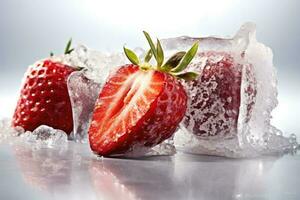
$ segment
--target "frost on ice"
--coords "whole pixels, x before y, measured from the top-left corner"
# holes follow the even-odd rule
[[[20,144],[20,143],[25,145],[28,144],[34,148],[36,149],[43,148],[50,148],[55,147],[57,148],[62,147],[66,147],[68,143],[68,137],[66,133],[64,131],[56,129],[53,128],[45,125],[42,125],[36,128],[33,132],[27,131],[26,131],[21,127],[11,127],[11,120],[9,119],[3,119],[1,120],[0,121],[0,144],[2,143],[13,144]]]
[[[41,148],[46,147],[65,146],[68,142],[68,138],[66,133],[64,131],[50,127],[45,125],[40,125],[42,126],[37,127],[33,132],[27,131],[19,136],[25,141],[31,144],[36,145]]]
[[[175,145],[180,149],[186,152],[212,155],[216,155],[232,157],[243,157],[256,156],[264,154],[281,153],[287,151],[295,150],[298,146],[294,134],[288,138],[283,136],[281,131],[277,129],[270,124],[271,112],[277,105],[277,82],[275,69],[273,63],[273,55],[271,49],[256,41],[255,29],[255,25],[251,23],[246,23],[239,31],[234,38],[230,39],[215,38],[211,37],[205,38],[194,38],[184,37],[167,39],[162,41],[163,46],[171,52],[181,49],[186,49],[196,41],[200,43],[197,55],[189,66],[190,70],[196,71],[200,74],[196,81],[189,83],[184,83],[189,96],[187,113],[181,125],[181,129],[175,136]]]
[[[68,82],[68,88],[72,107],[73,121],[73,131],[72,136],[75,141],[85,142],[87,139],[87,133],[89,126],[90,121],[98,94],[101,85],[97,83],[92,80],[87,78],[82,72],[75,72],[70,75]]]

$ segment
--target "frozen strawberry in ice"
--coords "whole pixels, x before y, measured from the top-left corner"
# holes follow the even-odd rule
[[[197,52],[198,44],[194,44],[189,51],[177,53],[164,63],[164,53],[158,39],[156,47],[148,34],[144,32],[151,48],[146,55],[144,64],[140,61],[133,51],[123,48],[128,59],[134,64],[130,64],[122,66],[108,78],[100,93],[96,103],[89,131],[89,140],[91,148],[95,153],[104,156],[126,153],[137,146],[142,147],[152,147],[171,137],[184,116],[186,110],[187,96],[183,87],[178,79],[181,78],[187,80],[195,78],[196,74],[193,72],[182,72],[187,66]],[[157,62],[157,66],[152,66],[149,62],[153,54]]]
[[[242,73],[246,73],[246,77],[250,79],[254,79],[251,69],[251,65],[244,65],[237,63],[234,57],[227,52],[208,51],[206,52],[199,53],[198,58],[203,60],[204,64],[201,66],[193,66],[199,74],[198,78],[185,84],[186,88],[189,93],[188,109],[185,117],[183,123],[186,128],[199,137],[222,137],[226,136],[230,137],[232,134],[236,134],[241,101],[241,95]],[[250,87],[246,90],[250,95],[255,96],[255,88]],[[247,106],[247,115],[250,115],[252,108],[252,104],[248,103]],[[243,55],[240,55],[241,60]]]
[[[56,61],[52,61],[51,58],[36,63],[32,66],[29,67],[26,73],[24,82],[20,92],[20,96],[12,120],[12,126],[16,127],[18,126],[22,127],[27,131],[32,131],[41,125],[45,125],[53,127],[53,128],[62,130],[69,134],[70,134],[73,128],[72,109],[67,87],[67,80],[70,74],[78,69]],[[65,50],[65,54],[68,54],[72,52],[71,45],[71,41],[70,39]]]

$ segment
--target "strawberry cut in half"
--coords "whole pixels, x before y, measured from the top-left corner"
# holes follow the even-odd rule
[[[46,60],[38,62],[28,68],[25,78],[13,117],[12,122],[12,126],[15,127],[19,126],[24,128],[27,131],[32,131],[41,125],[47,125],[64,131],[68,134],[70,134],[73,128],[72,109],[67,87],[67,79],[72,72],[79,69],[53,61],[50,59],[46,59]],[[71,44],[71,40],[70,39],[65,50],[65,54],[71,53],[73,49],[70,48]]]
[[[121,66],[115,73],[110,76],[101,91],[98,99],[96,103],[89,131],[89,138],[91,149],[97,154],[104,156],[119,155],[132,150],[136,147],[152,147],[171,137],[184,116],[186,110],[187,100],[187,96],[185,91],[178,78],[193,79],[197,75],[192,72],[181,73],[192,59],[198,49],[198,44],[196,44],[187,52],[181,52],[174,55],[163,65],[163,52],[159,41],[157,41],[157,47],[155,47],[149,35],[145,31],[144,33],[151,47],[145,58],[145,62],[141,64],[135,53],[128,49],[124,48],[125,54],[133,64]],[[153,54],[157,61],[157,66],[152,66],[148,63]]]

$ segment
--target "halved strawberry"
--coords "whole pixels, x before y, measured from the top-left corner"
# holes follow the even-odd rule
[[[32,131],[41,125],[47,125],[56,129],[60,129],[69,134],[73,128],[72,110],[67,87],[67,78],[76,69],[58,62],[55,62],[50,59],[48,59],[39,62],[28,68],[23,85],[21,90],[19,99],[13,116],[12,125],[13,127],[19,126],[23,127],[25,130]],[[69,53],[73,50],[70,49],[71,41],[70,40],[64,53]]]
[[[145,34],[151,46],[151,50],[147,55],[145,61],[147,63],[140,64],[139,59],[131,50],[124,48],[126,56],[135,64],[121,66],[113,75],[111,75],[108,79],[102,90],[96,103],[89,131],[89,138],[91,149],[96,153],[104,156],[123,153],[129,151],[136,146],[142,146],[151,147],[160,143],[166,139],[172,136],[183,117],[186,111],[187,95],[181,84],[176,77],[183,77],[188,79],[196,75],[191,72],[183,74],[179,74],[187,65],[195,54],[197,50],[197,44],[194,45],[188,53],[181,54],[180,58],[174,56],[163,66],[163,53],[159,41],[157,43],[157,48],[155,48],[149,35]],[[152,53],[158,62],[158,64],[154,69],[148,62],[151,58]],[[173,67],[169,63],[177,63]]]

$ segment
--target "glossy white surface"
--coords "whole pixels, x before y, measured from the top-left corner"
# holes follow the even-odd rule
[[[191,155],[179,153],[172,157],[154,157],[139,159],[98,158],[91,153],[87,144],[76,144],[71,142],[65,150],[43,149],[38,151],[32,150],[30,146],[18,145],[0,145],[0,199],[6,200],[15,199],[86,199],[177,199],[279,199],[300,199],[299,187],[300,183],[300,155],[288,155],[281,157],[270,157],[238,160],[215,157]]]

